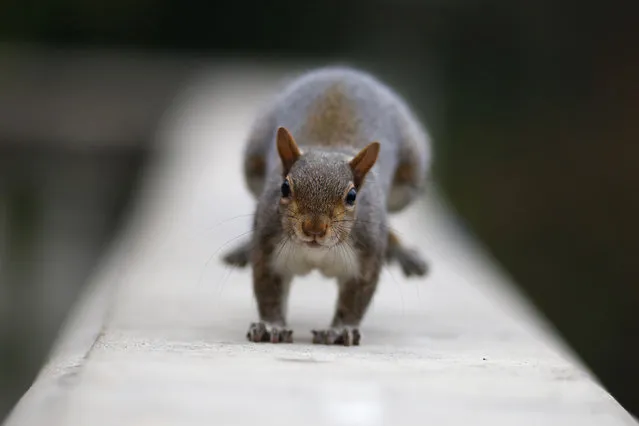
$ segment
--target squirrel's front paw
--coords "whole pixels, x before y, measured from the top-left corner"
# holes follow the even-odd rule
[[[341,327],[333,328],[326,330],[312,330],[313,336],[313,344],[338,345],[349,346],[353,345],[356,346],[360,344],[361,334],[357,328]]]
[[[292,343],[293,341],[292,335],[294,331],[282,327],[276,326],[263,322],[251,323],[247,335],[247,339],[252,342],[258,343],[262,342],[281,343]]]

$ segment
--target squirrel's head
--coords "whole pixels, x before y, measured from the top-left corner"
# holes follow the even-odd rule
[[[277,149],[282,163],[283,179],[281,186],[280,205],[283,226],[286,233],[293,238],[312,247],[332,247],[347,240],[355,222],[358,203],[358,195],[367,174],[376,162],[380,147],[378,142],[371,143],[353,157],[347,157],[342,154],[312,150],[305,153],[301,152],[294,139],[287,129],[280,127],[277,132]]]

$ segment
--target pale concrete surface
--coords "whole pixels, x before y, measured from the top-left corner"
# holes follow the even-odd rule
[[[51,360],[6,423],[12,426],[43,424],[72,426],[129,425],[460,425],[624,425],[637,424],[568,353],[481,252],[460,234],[434,193],[392,222],[409,243],[420,246],[431,262],[432,276],[422,280],[405,280],[395,266],[384,271],[381,287],[362,329],[362,347],[327,347],[310,345],[310,329],[329,322],[336,294],[335,284],[318,277],[297,280],[291,295],[290,320],[297,343],[290,345],[250,344],[245,341],[246,328],[256,315],[248,270],[231,270],[220,263],[219,254],[241,239],[232,240],[249,230],[253,203],[244,187],[239,168],[242,139],[257,107],[274,88],[272,76],[223,69],[184,92],[159,135],[167,151],[148,178],[127,233],[113,248],[70,321]]]

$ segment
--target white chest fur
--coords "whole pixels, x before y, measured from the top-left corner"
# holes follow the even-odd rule
[[[302,245],[291,242],[287,242],[283,247],[281,246],[276,249],[273,259],[273,267],[280,273],[300,276],[305,275],[316,269],[323,275],[327,277],[333,277],[346,279],[359,275],[359,262],[355,252],[348,245],[341,245],[330,248],[315,248]]]

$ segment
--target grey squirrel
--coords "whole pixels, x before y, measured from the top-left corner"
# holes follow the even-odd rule
[[[388,214],[402,210],[418,196],[425,183],[431,162],[430,137],[401,97],[370,73],[349,67],[333,66],[309,71],[291,81],[256,118],[246,143],[243,170],[248,189],[258,201],[254,219],[252,239],[237,246],[222,257],[227,264],[242,267],[251,264],[253,275],[253,287],[260,320],[250,325],[246,338],[253,342],[292,343],[293,335],[286,322],[287,301],[292,278],[316,270],[338,281],[339,294],[333,321],[327,329],[313,330],[313,344],[360,345],[360,324],[373,298],[384,262],[398,262],[406,276],[427,274],[427,264],[417,251],[403,245],[388,225]]]

